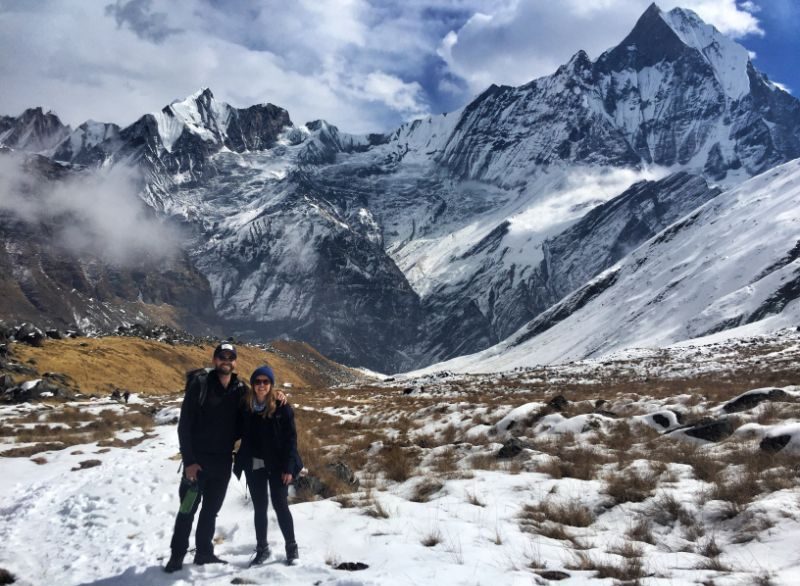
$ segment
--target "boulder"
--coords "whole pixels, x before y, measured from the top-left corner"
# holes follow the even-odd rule
[[[727,413],[733,413],[748,410],[753,408],[765,401],[779,401],[786,400],[789,396],[786,392],[779,388],[773,388],[771,389],[759,389],[747,392],[724,404],[722,408]]]
[[[16,577],[10,572],[4,568],[0,568],[0,585],[12,584],[16,582]]]
[[[719,420],[705,420],[693,426],[683,430],[686,435],[711,442],[718,442],[732,435],[734,428],[730,420],[725,419]]]
[[[298,491],[305,491],[311,494],[320,496],[323,498],[328,498],[333,495],[328,487],[317,477],[310,475],[307,475],[296,478],[293,484]]]
[[[669,419],[665,415],[658,413],[652,415],[652,420],[657,424],[662,427],[667,428],[669,427],[671,423]]]
[[[367,569],[369,567],[366,563],[360,562],[341,562],[334,568],[338,570],[353,571],[358,571]]]
[[[536,573],[541,577],[546,580],[560,581],[569,578],[570,574],[566,572],[555,570],[537,570]]]
[[[65,338],[65,334],[61,330],[55,329],[46,329],[45,334],[48,338],[57,340],[61,340]]]
[[[525,446],[522,441],[517,438],[511,438],[506,440],[496,455],[497,459],[508,459],[516,456],[524,450]]]
[[[78,466],[71,468],[71,471],[76,471],[90,468],[99,466],[103,463],[99,460],[95,459],[92,459],[79,462]]]
[[[764,437],[760,443],[760,450],[770,453],[775,453],[783,449],[788,444],[792,437],[789,433],[780,435]]]
[[[569,401],[562,395],[557,395],[547,403],[547,406],[554,411],[561,412],[565,410],[569,406]]]
[[[25,343],[32,346],[38,347],[42,346],[46,336],[45,336],[44,332],[32,324],[25,322],[14,332],[14,338],[19,342]]]
[[[350,467],[343,462],[338,461],[334,463],[326,465],[327,469],[332,472],[334,476],[338,479],[354,488],[358,488],[360,482]]]

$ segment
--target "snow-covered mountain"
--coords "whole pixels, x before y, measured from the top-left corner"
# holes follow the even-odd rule
[[[800,155],[798,132],[799,103],[755,70],[745,49],[727,38],[688,10],[676,9],[664,14],[654,3],[641,17],[632,31],[618,46],[604,53],[593,63],[582,50],[554,74],[517,88],[493,86],[467,107],[444,149],[443,162],[459,175],[513,185],[529,174],[531,166],[556,166],[568,162],[615,166],[635,166],[647,163],[702,172],[715,179],[736,181]]]
[[[45,113],[40,107],[26,109],[19,117],[0,116],[0,144],[9,148],[30,152],[48,154],[70,134],[70,128],[64,125],[54,113],[50,112]]]
[[[442,369],[469,372],[487,372],[546,363],[556,363],[606,355],[616,350],[639,347],[656,347],[717,334],[728,336],[757,334],[799,324],[800,316],[800,158],[770,170],[722,194],[675,222],[620,261],[524,326],[510,338],[485,351],[432,366],[428,370]]]
[[[70,165],[133,165],[145,170],[141,198],[160,214],[180,220],[193,231],[188,253],[210,284],[217,313],[242,336],[285,335],[305,339],[338,360],[386,371],[403,370],[486,348],[504,338],[676,219],[718,193],[708,182],[728,187],[778,164],[800,156],[800,103],[755,70],[746,51],[685,9],[664,12],[652,4],[621,44],[592,61],[581,51],[553,74],[517,88],[492,86],[462,110],[411,122],[386,135],[349,135],[322,120],[295,126],[284,109],[266,103],[242,109],[217,101],[208,88],[144,117],[125,129],[90,122],[65,135],[52,149],[55,159]],[[3,118],[0,128],[11,128],[16,122]]]

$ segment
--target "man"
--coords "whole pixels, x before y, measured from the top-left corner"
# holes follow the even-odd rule
[[[179,440],[184,470],[179,490],[182,506],[176,518],[171,544],[171,557],[163,570],[170,573],[181,569],[189,544],[189,538],[195,514],[201,502],[195,538],[196,548],[194,563],[198,565],[226,562],[215,555],[212,540],[214,536],[216,517],[223,504],[231,474],[232,454],[235,441],[239,438],[238,419],[241,399],[247,387],[235,374],[237,351],[231,343],[221,343],[213,352],[213,371],[201,370],[190,376],[186,386],[178,427]],[[286,401],[282,395],[277,399]],[[192,495],[197,496],[192,503]],[[186,501],[187,493],[191,493]]]

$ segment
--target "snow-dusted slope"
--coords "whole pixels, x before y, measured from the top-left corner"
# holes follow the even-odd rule
[[[435,365],[425,370],[494,371],[535,364],[561,362],[602,355],[625,348],[665,345],[734,328],[729,334],[775,330],[800,323],[800,158],[766,172],[722,194],[664,230],[614,266],[534,320],[505,341],[481,353]]]

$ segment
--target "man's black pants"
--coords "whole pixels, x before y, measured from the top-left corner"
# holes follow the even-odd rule
[[[213,554],[213,540],[217,515],[224,501],[230,477],[230,466],[227,473],[212,475],[203,470],[201,482],[201,494],[195,502],[190,512],[185,514],[179,512],[176,517],[171,545],[172,553],[184,556],[189,547],[189,539],[195,514],[200,505],[200,512],[195,535],[196,555]],[[191,486],[184,476],[180,484],[179,491],[181,502]]]
[[[271,493],[271,499],[285,543],[295,543],[293,520],[289,510],[288,497],[288,487],[282,483],[281,476],[278,472],[268,473],[265,467],[255,470],[244,469],[254,508],[254,520],[257,548],[267,545],[267,510],[268,492]]]

